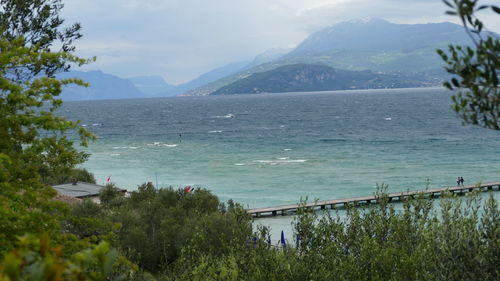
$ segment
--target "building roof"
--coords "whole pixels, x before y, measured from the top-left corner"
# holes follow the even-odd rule
[[[69,196],[79,198],[98,196],[100,190],[105,186],[100,185],[83,182],[77,182],[76,184],[70,183],[53,186],[53,187],[58,193]]]

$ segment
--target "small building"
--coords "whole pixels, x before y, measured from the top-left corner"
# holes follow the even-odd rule
[[[89,199],[96,203],[100,203],[99,196],[99,191],[106,186],[83,182],[74,182],[72,183],[62,184],[53,186],[54,189],[61,195],[65,197],[69,197],[76,198],[80,200]],[[122,192],[125,193],[128,191],[123,189],[118,189]]]

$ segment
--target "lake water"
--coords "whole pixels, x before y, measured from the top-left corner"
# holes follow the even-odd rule
[[[150,181],[161,186],[183,187],[188,185],[210,189],[223,201],[232,199],[250,208],[295,203],[302,197],[324,200],[373,194],[377,184],[388,183],[390,192],[408,190],[455,185],[457,176],[464,176],[465,184],[500,180],[500,132],[472,126],[463,126],[451,108],[450,92],[442,89],[398,89],[394,90],[343,91],[335,92],[168,98],[152,99],[66,102],[61,112],[72,119],[80,119],[83,125],[98,136],[98,140],[86,149],[92,156],[83,166],[94,173],[99,183],[104,183],[108,175],[120,187],[132,190],[142,183]]]

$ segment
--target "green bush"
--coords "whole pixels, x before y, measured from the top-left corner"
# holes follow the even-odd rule
[[[442,199],[439,208],[434,208],[433,199],[425,196],[404,202],[401,210],[395,210],[395,204],[389,204],[386,194],[379,194],[380,204],[362,209],[349,206],[344,216],[327,213],[322,215],[305,208],[299,209],[295,222],[295,247],[277,248],[268,245],[266,230],[254,234],[257,238],[256,243],[230,243],[225,245],[226,251],[214,251],[207,245],[214,245],[212,232],[198,231],[196,235],[184,249],[176,264],[176,271],[164,278],[176,280],[444,280],[499,280],[500,244],[500,210],[497,202],[492,196],[483,203],[478,194],[472,194],[465,199],[449,195]]]
[[[40,239],[33,236],[25,236],[19,239],[19,244],[16,249],[6,254],[0,264],[0,281],[9,281],[28,280],[32,281],[91,280],[95,281],[102,280],[122,280],[133,275],[133,265],[121,262],[117,251],[110,248],[109,244],[103,242],[90,248],[74,254],[71,258],[65,258],[62,246],[51,247],[48,236],[42,236]]]

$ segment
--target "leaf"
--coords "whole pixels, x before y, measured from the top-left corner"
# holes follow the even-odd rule
[[[483,5],[481,6],[480,6],[475,10],[478,11],[485,9],[489,7],[489,5]]]
[[[450,7],[450,8],[454,8],[454,7],[449,1],[445,0],[443,0],[444,4]]]
[[[496,6],[491,6],[492,10],[498,14],[500,14],[500,8]]]

